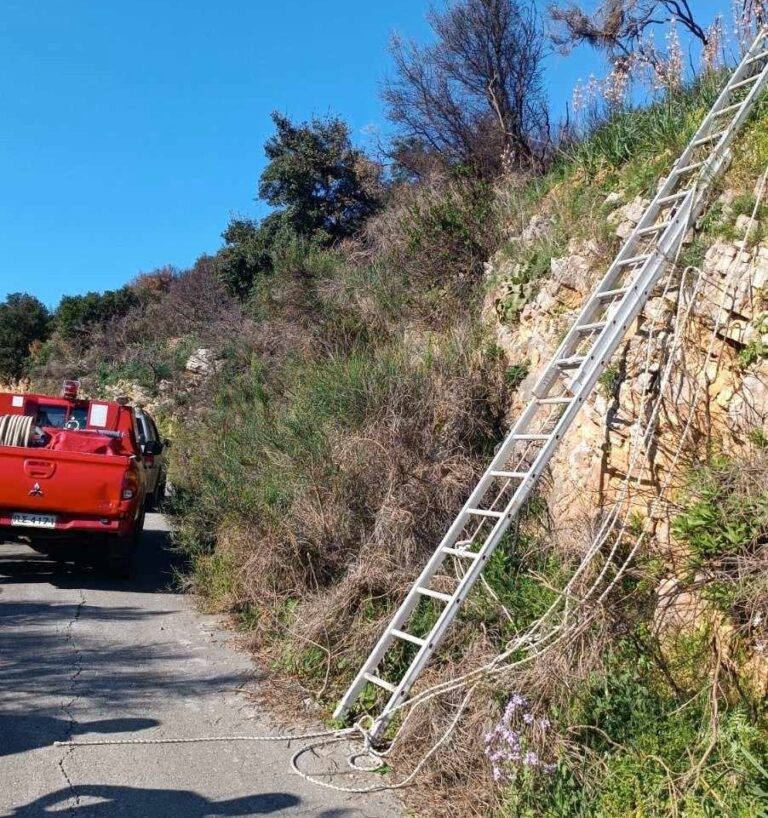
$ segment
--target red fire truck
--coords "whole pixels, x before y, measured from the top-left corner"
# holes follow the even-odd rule
[[[103,557],[112,574],[126,578],[130,572],[133,552],[140,538],[144,520],[145,482],[144,457],[153,453],[141,450],[133,408],[122,402],[79,399],[77,382],[67,381],[60,398],[37,394],[0,393],[0,537],[25,540],[37,549],[60,554],[68,549],[90,548],[97,557]]]

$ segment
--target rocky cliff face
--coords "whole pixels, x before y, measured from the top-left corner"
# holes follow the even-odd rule
[[[688,247],[696,240],[704,251],[694,269],[681,262],[666,282],[659,285],[626,337],[551,464],[544,487],[553,524],[560,533],[592,525],[615,500],[628,477],[633,437],[647,426],[656,398],[660,398],[658,418],[649,446],[639,460],[630,499],[632,512],[652,521],[654,546],[664,555],[668,576],[659,589],[659,598],[667,597],[664,608],[680,618],[682,605],[691,614],[699,602],[676,597],[679,547],[670,534],[674,497],[684,483],[691,464],[719,452],[736,459],[750,447],[768,444],[768,244],[758,240],[760,224],[750,225],[750,216],[732,217],[728,237],[689,236]],[[543,365],[554,353],[581,304],[605,272],[605,254],[594,240],[573,240],[565,256],[552,259],[550,274],[512,323],[505,320],[510,289],[504,282],[516,277],[511,263],[500,254],[487,267],[490,285],[483,311],[510,363],[527,366],[528,374],[518,389],[509,417],[514,418],[528,399]],[[606,203],[617,206],[609,218],[618,237],[625,238],[640,218],[648,202],[638,199],[618,207],[621,197],[614,193]],[[727,222],[734,193],[722,195],[716,206]],[[529,240],[532,230],[541,228],[540,218],[519,240]],[[666,381],[662,374],[670,356],[674,359]]]

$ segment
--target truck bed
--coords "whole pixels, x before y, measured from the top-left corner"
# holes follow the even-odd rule
[[[88,517],[115,518],[125,514],[126,504],[122,498],[123,479],[131,463],[132,457],[119,455],[88,454],[68,451],[0,446],[0,516],[4,517],[10,512],[25,512],[41,514],[63,514],[69,517]]]

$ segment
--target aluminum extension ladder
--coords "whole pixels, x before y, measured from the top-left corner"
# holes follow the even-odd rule
[[[635,228],[585,305],[533,390],[533,396],[338,705],[333,717],[342,718],[369,684],[389,692],[389,699],[374,721],[370,736],[380,741],[397,707],[406,701],[414,683],[438,647],[444,635],[511,522],[516,517],[625,334],[641,310],[668,264],[676,258],[685,236],[703,210],[713,182],[730,162],[729,146],[740,131],[768,83],[768,28],[761,31]],[[423,598],[436,600],[444,606],[429,632],[417,635],[407,630],[410,618]],[[386,655],[397,644],[412,653],[402,677],[390,681],[376,674]],[[430,587],[448,556],[460,561],[463,569],[451,594]]]

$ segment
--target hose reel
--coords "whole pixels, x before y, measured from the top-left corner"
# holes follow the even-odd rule
[[[0,415],[0,446],[26,447],[30,446],[33,426],[33,418],[30,416],[18,415]]]

